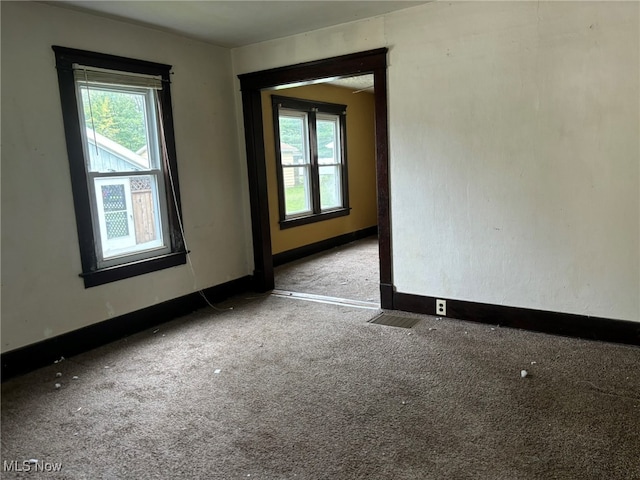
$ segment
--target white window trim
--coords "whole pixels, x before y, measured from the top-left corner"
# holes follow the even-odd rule
[[[341,105],[282,96],[271,95],[276,149],[276,156],[278,183],[279,224],[281,229],[293,227],[346,215],[350,213],[349,203],[346,140],[346,105]],[[279,124],[281,116],[291,116],[295,113],[307,116],[306,135],[308,145],[313,141],[317,143],[317,137],[312,136],[317,134],[317,118],[337,119],[338,123],[336,142],[340,143],[340,161],[339,170],[341,206],[321,208],[320,180],[319,167],[329,164],[319,165],[317,144],[309,148],[310,170],[309,180],[311,184],[311,197],[312,207],[310,211],[291,214],[286,213],[286,201],[284,179],[284,166],[282,162],[281,140]]]
[[[78,114],[82,128],[81,129],[86,161],[85,165],[87,178],[87,184],[90,194],[92,219],[95,241],[95,248],[98,268],[105,268],[169,253],[171,248],[168,242],[169,229],[167,223],[167,214],[166,197],[159,194],[164,193],[164,182],[159,182],[157,178],[162,178],[162,163],[160,153],[155,91],[157,87],[128,86],[124,83],[132,77],[126,74],[120,75],[110,71],[111,83],[105,82],[97,83],[89,82],[81,75],[76,75],[75,85],[78,102]],[[131,171],[97,172],[91,170],[88,149],[97,147],[89,144],[87,131],[94,131],[93,126],[86,122],[84,112],[84,104],[81,91],[84,87],[89,93],[93,90],[105,92],[117,92],[142,95],[145,99],[145,120],[149,170]],[[107,239],[105,216],[101,198],[97,186],[106,182],[110,178],[124,180],[126,195],[129,228],[131,232],[129,238],[133,237],[133,244],[112,249],[109,244],[117,243]],[[158,216],[155,223],[161,227],[157,231],[159,237],[156,241],[135,245],[135,228],[133,220],[133,210],[129,178],[138,175],[151,176],[155,179],[154,206]],[[83,66],[78,66],[81,72],[84,72]]]

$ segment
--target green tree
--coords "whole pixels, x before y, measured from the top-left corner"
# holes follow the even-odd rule
[[[323,121],[321,120],[316,122],[316,128],[318,140],[318,154],[319,158],[334,158],[334,152],[336,140],[335,131],[335,123],[330,121]],[[333,146],[327,146],[333,144]]]
[[[280,138],[281,142],[288,144],[295,147],[302,152],[304,147],[303,134],[303,122],[300,118],[294,117],[279,116],[279,122]]]
[[[298,148],[302,153],[304,144],[303,135],[307,136],[304,132],[304,122],[299,118],[293,117],[279,116],[280,141]],[[316,122],[316,127],[318,146],[318,152],[319,158],[333,158],[335,145],[333,147],[326,146],[336,142],[335,123],[331,121],[326,121],[320,120]]]
[[[82,88],[83,107],[86,125],[100,134],[135,152],[146,145],[145,110],[145,99],[144,95],[139,94],[93,89]]]

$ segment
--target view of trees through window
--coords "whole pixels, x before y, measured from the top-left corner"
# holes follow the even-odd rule
[[[84,116],[87,127],[127,148],[132,151],[136,152],[147,145],[147,139],[145,121],[145,95],[132,93],[81,87],[81,91],[83,99]]]
[[[83,278],[87,288],[136,276],[186,263],[186,254],[180,228],[179,195],[177,185],[177,166],[171,109],[169,76],[172,69],[169,65],[52,45],[55,54],[62,111],[64,122]]]
[[[93,176],[90,186],[95,192],[95,206],[101,241],[100,246],[101,261],[165,246],[164,241],[157,185],[157,173],[145,174],[156,166],[148,149],[149,143],[148,126],[154,124],[155,110],[148,111],[149,103],[154,103],[149,91],[115,86],[90,85],[79,83],[82,100],[81,107],[88,133],[86,137],[91,172]],[[115,177],[114,173],[122,174]]]
[[[342,206],[342,165],[339,130],[340,115],[321,113],[310,115],[302,111],[288,110],[278,114],[281,155],[282,178],[285,208],[285,215],[295,215],[319,213]],[[315,142],[310,140],[315,136]]]
[[[299,120],[294,118],[281,117],[279,122],[280,132],[280,137],[281,141],[295,147],[302,152],[304,147],[301,142],[300,125]],[[333,124],[326,122],[317,122],[318,149],[318,156],[320,159],[325,158],[334,158],[333,142],[335,136]]]

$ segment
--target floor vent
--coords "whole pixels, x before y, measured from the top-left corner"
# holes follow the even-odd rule
[[[405,328],[411,328],[415,325],[421,320],[420,318],[399,316],[382,313],[368,321],[371,323],[382,325]]]

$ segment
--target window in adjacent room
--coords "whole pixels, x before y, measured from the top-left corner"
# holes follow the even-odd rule
[[[185,263],[186,257],[180,221],[179,194],[169,84],[170,66],[125,58],[53,46],[56,57],[80,248],[85,286],[89,287]]]
[[[349,214],[346,153],[346,106],[342,105],[276,96],[272,96],[273,107],[279,194],[280,226],[286,228]]]

